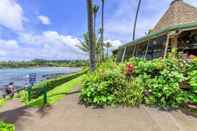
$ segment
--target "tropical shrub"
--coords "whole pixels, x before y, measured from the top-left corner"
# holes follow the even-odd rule
[[[112,64],[111,61],[104,64],[101,64],[97,71],[93,73],[88,73],[83,83],[83,86],[80,97],[81,98],[81,102],[86,103],[84,104],[99,106],[110,105],[115,104],[115,97],[113,93],[113,89],[114,90],[117,88],[121,88],[125,86],[126,86],[125,83],[123,76],[125,76],[121,73],[120,68],[116,68],[119,66],[116,66],[113,62]]]
[[[0,131],[15,131],[15,126],[12,124],[7,123],[0,121]]]
[[[117,97],[115,97],[116,102],[115,103],[120,105],[127,106],[136,106],[140,105],[143,101],[144,91],[143,86],[141,86],[141,82],[143,82],[139,79],[133,79],[135,80],[124,81],[126,82],[126,86],[124,86],[120,89],[114,91],[114,95]]]
[[[192,60],[188,67],[187,72],[187,76],[188,74],[187,79],[188,77],[188,82],[191,88],[190,89],[188,93],[189,98],[189,102],[192,103],[197,104],[197,58],[193,60]]]
[[[135,106],[141,104],[151,105],[159,107],[163,109],[168,109],[177,108],[187,103],[197,103],[197,97],[196,93],[197,85],[197,60],[195,59],[190,62],[179,58],[181,57],[176,57],[175,53],[171,53],[166,59],[162,59],[146,60],[137,58],[133,58],[124,63],[117,64],[110,60],[98,66],[96,71],[92,73],[88,73],[86,78],[84,80],[80,97],[81,101],[82,102],[88,105],[102,106],[107,105],[112,105]]]
[[[129,105],[136,105],[142,102],[142,92],[136,83],[134,82],[126,79],[126,78],[128,74],[124,74],[125,69],[123,65],[118,65],[112,61],[110,60],[105,63],[100,65],[94,73],[88,73],[85,80],[84,79],[83,86],[81,92],[80,98],[82,102],[88,105],[101,106],[110,105],[114,105],[119,104],[128,106]],[[129,68],[129,73],[131,71]],[[130,68],[131,66],[128,67]]]

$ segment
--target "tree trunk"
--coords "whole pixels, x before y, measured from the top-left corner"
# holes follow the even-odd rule
[[[104,59],[104,6],[105,2],[106,1],[102,0],[102,12],[101,25],[102,23],[101,27],[102,25],[101,30],[101,57],[103,61]]]
[[[134,22],[133,33],[133,42],[135,39],[136,33],[136,29],[138,17],[139,12],[141,4],[141,0],[139,0],[138,3],[136,14]],[[135,55],[136,49],[136,45],[134,46],[133,57]]]
[[[89,45],[90,53],[89,51],[90,63],[90,70],[93,71],[96,69],[96,53],[94,39],[93,23],[93,11],[92,0],[87,0],[87,4],[88,18],[88,30],[89,34],[88,32],[89,38]]]
[[[94,33],[96,37],[96,19],[97,15],[98,14],[94,13]]]
[[[136,14],[134,22],[133,33],[133,40],[135,40],[136,28],[138,17],[139,12],[141,4],[141,0],[139,0],[138,3]]]

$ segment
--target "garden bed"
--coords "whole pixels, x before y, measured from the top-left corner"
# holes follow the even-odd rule
[[[172,53],[168,58],[164,59],[145,60],[143,59],[133,58],[128,61],[124,63],[115,63],[112,59],[98,66],[96,71],[92,73],[88,73],[84,81],[82,91],[80,97],[81,102],[87,105],[99,106],[100,107],[112,105],[133,106],[137,106],[143,104],[150,106],[156,106],[162,109],[167,110],[176,109],[182,107],[187,103],[197,104],[197,59],[193,59],[192,61],[186,61],[174,56]]]

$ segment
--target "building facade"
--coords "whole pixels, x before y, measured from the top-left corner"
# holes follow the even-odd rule
[[[113,52],[117,57],[117,61],[122,61],[129,58],[134,56],[137,57],[142,57],[148,59],[152,59],[160,57],[165,57],[167,53],[168,52],[173,48],[177,48],[177,50],[181,53],[185,53],[195,55],[197,55],[197,8],[184,2],[183,0],[173,0],[169,8],[156,25],[147,35],[141,38],[126,44],[113,51]]]

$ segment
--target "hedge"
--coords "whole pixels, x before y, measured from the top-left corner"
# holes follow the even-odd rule
[[[36,98],[42,95],[45,90],[49,91],[62,84],[69,81],[82,75],[86,73],[87,71],[88,70],[83,70],[83,71],[76,73],[75,73],[68,75],[64,75],[60,77],[53,79],[43,81],[36,84],[32,87],[32,98]]]
[[[15,126],[13,124],[2,122],[4,121],[0,121],[0,131],[15,131]]]

